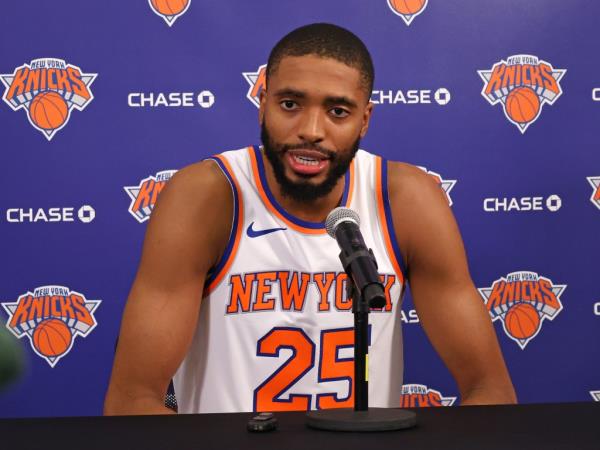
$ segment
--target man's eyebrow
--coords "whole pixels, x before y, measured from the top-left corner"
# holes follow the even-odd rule
[[[345,96],[329,96],[325,98],[324,103],[327,105],[340,105],[352,108],[357,108],[357,103],[349,98]],[[301,99],[306,98],[306,93],[302,91],[292,88],[283,88],[276,91],[274,95],[277,97],[291,97]]]
[[[357,108],[357,103],[349,98],[344,96],[331,96],[333,97],[328,97],[325,99],[325,103],[329,105],[341,105],[353,108]]]
[[[303,98],[306,96],[304,92],[291,88],[283,88],[275,92],[275,96],[280,97],[286,97],[286,96],[298,98]]]

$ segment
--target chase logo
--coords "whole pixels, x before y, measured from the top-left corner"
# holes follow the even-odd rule
[[[63,60],[54,58],[40,58],[16,68],[12,74],[0,74],[0,78],[6,89],[2,98],[14,111],[24,109],[32,126],[41,132],[49,140],[68,123],[72,109],[83,111],[93,98],[90,86],[98,74],[83,73],[79,67],[67,63]]]
[[[457,180],[447,180],[443,179],[441,175],[433,171],[431,171],[426,168],[421,166],[417,166],[417,167],[433,177],[436,182],[444,192],[448,200],[449,206],[453,206],[453,202],[450,196],[450,192],[456,184]]]
[[[186,12],[190,6],[191,0],[148,0],[149,5],[154,13],[163,18],[166,23],[170,27],[174,24],[176,20]]]
[[[102,300],[89,300],[82,294],[63,286],[50,285],[36,288],[33,292],[28,292],[20,296],[16,302],[0,303],[9,316],[6,326],[17,338],[27,337],[35,353],[47,361],[50,366],[54,367],[60,359],[67,355],[73,348],[75,337],[79,336],[86,338],[96,326],[97,322],[94,316],[94,312],[100,304]]]
[[[156,203],[158,196],[167,182],[177,171],[175,170],[166,170],[157,173],[153,177],[152,175],[140,181],[137,186],[125,186],[124,189],[131,199],[129,210],[130,214],[140,223],[142,223],[149,219],[152,211]]]
[[[530,125],[538,119],[544,104],[553,105],[562,93],[560,82],[567,69],[556,69],[549,63],[531,55],[513,55],[494,64],[491,70],[479,70],[478,73],[484,82],[484,86],[481,94],[491,105],[501,104],[506,118],[524,133]]]
[[[450,91],[443,86],[435,90],[429,89],[388,90],[373,90],[370,99],[372,103],[379,105],[430,105],[434,102],[441,106],[447,105],[450,101],[452,97]]]
[[[596,177],[587,177],[588,182],[590,183],[593,189],[592,196],[591,194],[590,200],[596,207],[600,209],[600,176]]]
[[[428,3],[428,0],[387,0],[388,5],[391,10],[397,15],[401,17],[408,27],[411,23],[415,17],[422,13],[425,9]]]
[[[440,392],[425,385],[419,384],[406,384],[402,386],[399,408],[429,407],[452,406],[456,400],[456,397],[444,397]]]
[[[478,289],[484,300],[493,322],[498,320],[502,322],[505,332],[509,338],[513,340],[523,349],[534,338],[540,333],[544,319],[553,320],[563,308],[560,297],[568,285],[556,285],[549,279],[530,271],[521,271],[511,273],[494,281],[491,287]]]
[[[246,97],[258,108],[260,105],[260,92],[266,88],[266,64],[259,66],[256,72],[243,72],[242,74],[250,86],[247,93]]]

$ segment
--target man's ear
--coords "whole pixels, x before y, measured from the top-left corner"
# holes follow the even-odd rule
[[[266,101],[266,89],[262,89],[260,93],[259,94],[259,123],[262,127],[264,120],[265,109]]]
[[[360,138],[363,138],[366,134],[368,130],[370,120],[374,105],[372,102],[369,102],[366,107],[363,114],[363,122],[361,128],[360,134]]]

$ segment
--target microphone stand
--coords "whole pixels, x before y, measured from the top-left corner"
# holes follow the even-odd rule
[[[342,251],[339,256],[348,277],[347,293],[352,299],[352,310],[354,317],[354,409],[348,408],[330,409],[307,412],[307,425],[312,428],[337,431],[384,431],[410,428],[416,426],[416,414],[411,411],[393,408],[368,408],[368,316],[370,307],[382,307],[382,305],[369,303],[377,303],[378,298],[365,299],[356,285],[350,272],[350,264],[355,257],[368,255],[377,264],[370,248],[369,253],[365,252],[356,253],[350,257]],[[367,286],[365,293],[369,290]]]

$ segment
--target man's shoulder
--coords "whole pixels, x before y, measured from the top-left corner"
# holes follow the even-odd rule
[[[444,204],[446,201],[443,192],[435,178],[422,169],[414,165],[405,162],[393,161],[388,161],[388,188],[390,195],[390,199],[404,203],[408,203],[415,206],[419,205],[423,206],[427,204],[438,203],[442,199]]]
[[[225,172],[233,171],[231,164],[236,155],[241,156],[246,149],[240,149],[219,153],[197,162],[185,166],[177,171],[169,181],[161,194],[173,198],[177,198],[179,203],[186,203],[192,208],[218,204],[222,201],[226,202],[230,201],[232,187]]]
[[[225,189],[226,191],[230,190],[229,184],[223,170],[232,170],[231,164],[236,159],[245,158],[252,147],[248,146],[243,148],[215,153],[197,162],[185,166],[176,173],[171,179],[169,184],[173,184],[172,189],[176,188],[180,190],[192,192],[198,192],[198,189],[208,190],[213,192]]]

